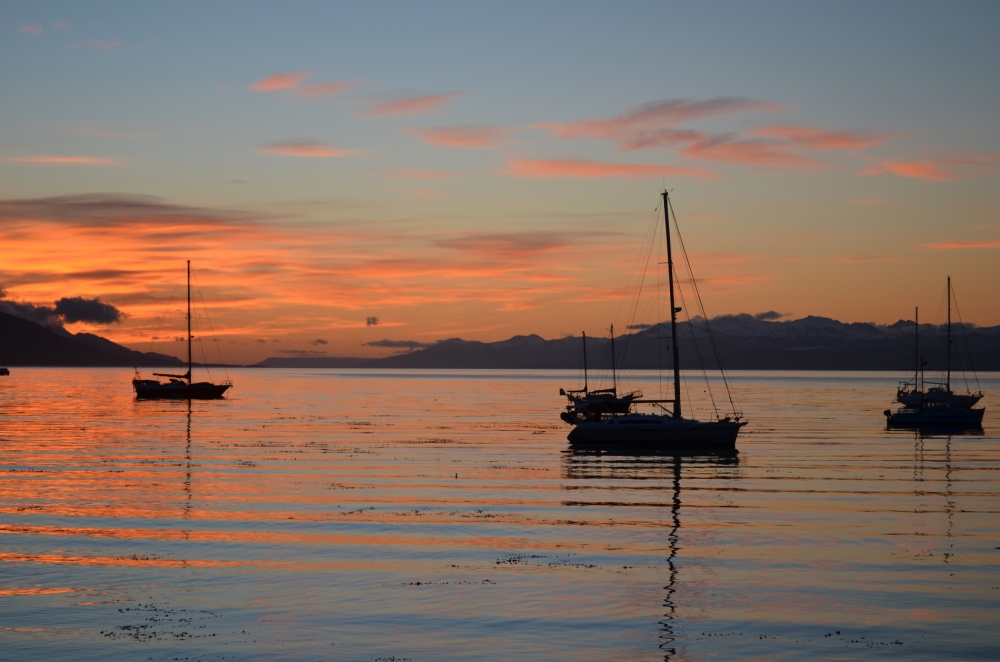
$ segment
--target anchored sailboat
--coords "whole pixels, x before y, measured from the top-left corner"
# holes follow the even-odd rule
[[[706,452],[734,451],[739,430],[748,423],[737,413],[710,421],[700,421],[682,416],[679,350],[677,332],[677,314],[682,308],[676,307],[670,225],[670,208],[668,192],[663,191],[663,199],[669,288],[674,387],[673,400],[645,400],[639,391],[618,397],[616,379],[612,390],[589,391],[586,382],[583,391],[561,391],[571,402],[560,416],[564,421],[574,426],[568,436],[570,443],[581,445],[638,445],[651,446],[661,450],[674,450],[693,453]],[[665,413],[638,413],[634,407],[640,404],[649,404],[660,407]],[[671,404],[672,409],[668,410],[662,405]]]
[[[884,414],[890,427],[917,427],[921,426],[948,427],[980,427],[985,409],[972,409],[983,397],[983,392],[956,393],[952,390],[951,375],[952,369],[951,352],[952,341],[951,314],[952,287],[950,275],[947,279],[947,362],[944,382],[926,382],[923,378],[923,357],[919,353],[919,338],[918,309],[915,313],[916,330],[915,369],[913,383],[907,382],[900,384],[895,400],[904,406],[895,412],[887,409]]]
[[[154,379],[142,379],[137,368],[132,383],[137,399],[211,399],[220,398],[233,384],[228,380],[218,384],[210,382],[192,382],[192,342],[193,336],[191,330],[191,272],[190,261],[187,262],[187,372],[181,375],[164,373],[152,373],[158,377],[167,377],[170,381],[164,382]]]

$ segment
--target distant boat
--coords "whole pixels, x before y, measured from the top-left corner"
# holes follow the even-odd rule
[[[676,307],[670,226],[670,209],[668,191],[663,191],[663,199],[670,298],[674,393],[672,400],[645,400],[639,391],[619,397],[616,382],[611,390],[588,391],[586,380],[583,391],[560,391],[571,402],[561,415],[562,419],[573,426],[567,438],[573,444],[584,445],[645,447],[659,450],[689,453],[734,452],[739,430],[748,423],[737,413],[710,421],[701,421],[682,417],[680,366],[677,332],[677,314],[682,308]],[[665,413],[639,413],[634,408],[641,403],[659,406]],[[664,406],[667,402],[673,406],[669,411]]]
[[[5,367],[0,367],[0,376],[5,376],[9,375],[9,369]]]
[[[154,379],[142,379],[137,368],[132,383],[137,399],[212,399],[221,398],[227,390],[232,387],[232,381],[227,381],[217,384],[210,382],[192,382],[192,346],[191,319],[191,274],[190,261],[187,261],[187,359],[188,369],[186,373],[181,375],[162,373],[152,373],[158,377],[166,377],[170,380],[164,383]]]
[[[926,382],[923,378],[924,361],[919,352],[919,310],[915,310],[915,369],[913,382],[903,382],[897,389],[895,401],[904,406],[895,412],[888,409],[884,411],[889,427],[918,427],[922,426],[945,427],[977,427],[981,425],[985,409],[972,409],[985,395],[981,392],[954,393],[951,386],[951,348],[952,342],[951,309],[952,285],[950,275],[947,280],[948,315],[947,320],[947,352],[946,375],[944,382]]]

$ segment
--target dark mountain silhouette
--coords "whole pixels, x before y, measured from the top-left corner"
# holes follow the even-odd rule
[[[812,316],[785,322],[770,321],[749,315],[731,315],[712,319],[712,337],[723,367],[727,369],[842,370],[873,370],[910,371],[914,364],[914,322],[901,320],[888,327],[864,323],[843,323],[832,319]],[[534,334],[491,343],[453,339],[438,342],[427,348],[379,359],[323,357],[313,358],[270,358],[256,365],[264,367],[384,368],[575,369],[582,365],[581,337],[546,340]],[[957,370],[1000,371],[1000,327],[979,328],[972,325],[953,325],[952,366]],[[661,324],[616,338],[616,365],[629,369],[653,369],[671,366],[669,325]],[[717,368],[716,354],[702,320],[697,318],[680,326],[678,335],[682,369]],[[921,324],[921,353],[926,355],[928,372],[945,369],[946,336],[944,327]],[[588,338],[588,358],[591,369],[607,369],[610,365],[610,342],[605,338]]]
[[[11,366],[113,366],[132,367],[172,366],[182,365],[181,361],[175,357],[154,353],[142,353],[131,350],[96,335],[84,333],[74,335],[63,330],[59,332],[25,319],[0,312],[0,365]]]

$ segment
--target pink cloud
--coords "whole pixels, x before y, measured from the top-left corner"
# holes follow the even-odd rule
[[[331,97],[347,93],[355,90],[361,87],[361,83],[357,81],[333,81],[335,82],[317,83],[303,86],[294,90],[295,97],[314,99]]]
[[[43,29],[39,26],[32,24],[22,24],[19,28],[20,31],[26,33],[36,35],[40,35],[43,33]]]
[[[923,244],[924,247],[940,250],[973,249],[1000,249],[1000,241],[970,241],[966,242],[951,241],[947,242],[936,242]]]
[[[422,115],[438,111],[451,101],[465,93],[459,91],[435,95],[409,96],[376,104],[363,109],[362,114],[368,117],[398,117]]]
[[[59,21],[54,24],[55,29],[61,29],[63,30],[68,29],[71,27],[69,22],[67,21]]]
[[[503,173],[517,178],[534,179],[574,178],[591,179],[612,177],[626,179],[646,179],[664,176],[675,176],[694,177],[700,179],[710,179],[714,173],[704,170],[642,164],[618,164],[587,160],[566,158],[568,159],[510,161]]]
[[[418,135],[426,142],[433,145],[451,147],[463,149],[482,149],[496,146],[497,142],[509,134],[511,130],[502,126],[482,124],[467,124],[442,127],[428,127],[407,129],[409,132]]]
[[[768,141],[746,141],[736,140],[728,136],[717,136],[698,141],[680,150],[682,154],[694,160],[707,161],[773,168],[814,167],[822,165],[806,157],[789,152],[785,146]]]
[[[885,160],[859,174],[863,176],[886,174],[892,174],[902,177],[939,182],[970,178],[1000,171],[1000,155],[992,154],[941,154],[943,155],[912,159]]]
[[[651,139],[658,134],[662,141],[680,140],[685,141],[696,139],[700,134],[695,133],[688,135],[659,131],[680,122],[715,116],[745,112],[770,113],[785,109],[783,105],[768,103],[752,99],[725,97],[700,101],[678,100],[661,100],[637,105],[611,118],[577,121],[563,124],[555,123],[539,124],[532,127],[547,130],[565,139],[605,139],[618,141],[621,149],[628,150],[655,146],[663,143]]]
[[[309,72],[288,72],[286,73],[279,73],[252,83],[247,89],[253,92],[269,92],[292,89],[298,86],[301,81],[311,75]]]
[[[382,170],[381,173],[389,177],[397,179],[420,180],[428,180],[445,179],[459,177],[459,174],[421,169],[395,169],[393,170]]]
[[[339,149],[331,148],[325,143],[301,141],[303,142],[286,142],[267,145],[260,149],[261,153],[272,155],[319,158],[328,158],[351,157],[363,155],[365,151],[356,149]]]
[[[94,157],[56,156],[26,156],[24,157],[2,157],[4,161],[36,164],[49,165],[81,165],[104,166],[115,166],[120,165],[120,161],[112,158]]]
[[[823,151],[831,151],[861,149],[883,145],[892,140],[905,137],[905,134],[883,133],[855,130],[831,131],[813,128],[788,125],[777,125],[753,130],[752,134],[770,137],[784,139],[802,148]]]

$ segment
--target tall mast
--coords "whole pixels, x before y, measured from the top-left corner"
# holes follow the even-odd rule
[[[187,334],[188,366],[188,371],[187,375],[189,386],[192,382],[192,344],[191,321],[191,288],[190,259],[187,262]]]
[[[614,333],[613,330],[613,326],[612,324],[610,329],[611,335],[611,364],[613,383],[613,394],[617,396],[616,368],[615,361]]]
[[[674,277],[674,271],[672,259],[671,240],[669,225],[669,206],[668,193],[665,189],[662,195],[664,208],[668,271],[668,278],[670,294],[671,324],[674,382],[674,404],[672,417],[676,419],[681,417],[680,376],[680,366],[676,325],[677,313],[681,310],[675,306]]]
[[[587,363],[586,340],[586,336],[585,332],[586,331],[582,332],[583,338],[583,356],[584,378],[584,394],[588,393],[589,389],[588,384],[588,368]]]
[[[918,389],[919,384],[918,380],[920,364],[919,355],[919,309],[918,306],[915,310],[915,367],[914,386],[914,390]]]
[[[948,306],[947,329],[947,365],[946,390],[950,393],[951,354],[951,346],[952,342],[951,329],[951,280],[949,275],[947,278],[947,296]]]

